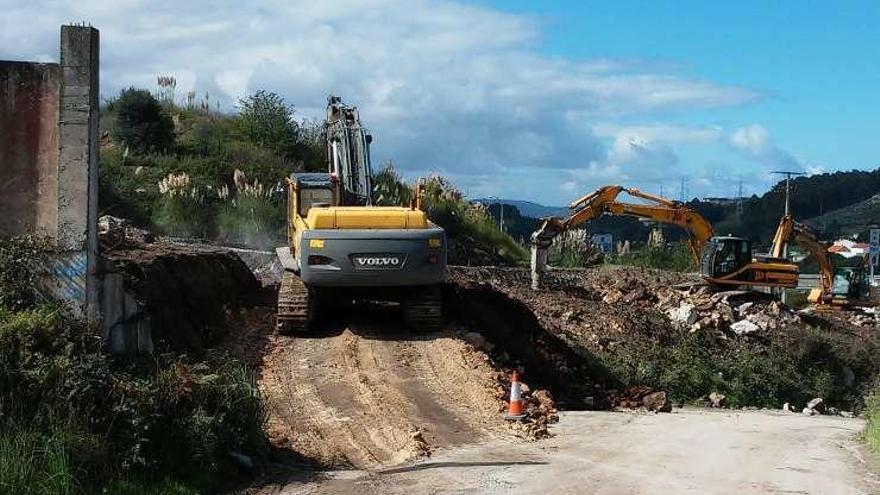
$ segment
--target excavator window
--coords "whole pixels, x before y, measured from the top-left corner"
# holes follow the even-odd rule
[[[301,189],[299,195],[299,216],[306,217],[309,211],[312,207],[324,207],[332,205],[333,191],[327,188],[307,188],[305,189]]]
[[[741,268],[751,260],[751,248],[750,244],[747,240],[739,238],[728,237],[726,238],[715,238],[711,240],[708,246],[710,250],[710,255],[708,260],[711,264],[711,274],[703,273],[711,277],[719,277],[727,275],[736,271]]]

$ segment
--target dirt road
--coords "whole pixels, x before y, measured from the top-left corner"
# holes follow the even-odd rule
[[[320,464],[371,469],[393,465],[429,454],[434,448],[461,445],[500,436],[512,436],[510,429],[499,420],[501,405],[496,373],[486,356],[455,336],[453,330],[429,335],[416,335],[395,324],[354,323],[302,338],[275,336],[271,352],[265,359],[260,385],[270,402],[269,435],[275,445],[284,446]]]
[[[292,484],[266,492],[290,494],[348,494],[493,493],[613,494],[670,493],[757,494],[880,494],[880,479],[873,473],[856,438],[864,422],[836,417],[813,417],[773,412],[732,412],[685,409],[666,414],[594,412],[565,412],[552,439],[534,443],[516,443],[499,438],[480,445],[442,449],[431,457],[415,463],[372,472],[350,471],[325,473],[327,479]]]

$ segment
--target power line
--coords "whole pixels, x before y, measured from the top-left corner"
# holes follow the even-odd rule
[[[792,171],[773,171],[770,173],[783,175],[786,177],[785,196],[785,209],[784,214],[789,216],[790,212],[790,181],[793,176],[803,176],[807,173]]]

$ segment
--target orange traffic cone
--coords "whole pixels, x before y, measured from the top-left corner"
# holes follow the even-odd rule
[[[521,397],[521,390],[518,372],[514,371],[511,378],[510,397],[508,412],[504,416],[505,419],[510,420],[518,420],[524,418],[522,398]]]

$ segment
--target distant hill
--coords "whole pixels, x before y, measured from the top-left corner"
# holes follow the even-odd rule
[[[819,230],[835,236],[850,236],[865,233],[871,226],[880,224],[880,194],[876,194],[867,199],[813,218],[809,220],[810,224],[816,226]]]
[[[536,218],[542,218],[550,216],[567,216],[570,210],[566,207],[559,207],[547,206],[533,202],[521,200],[499,199],[477,199],[476,201],[487,205],[498,204],[502,204],[516,207],[520,215],[524,217]]]
[[[880,168],[868,171],[857,170],[820,174],[792,179],[791,212],[795,219],[809,223],[817,230],[820,238],[827,240],[843,235],[863,233],[868,225],[880,222]],[[717,199],[702,201],[697,199],[687,202],[688,206],[698,211],[711,223],[717,233],[736,235],[751,239],[758,246],[766,246],[770,241],[784,211],[785,181],[780,181],[764,194],[742,199],[742,213],[737,211],[738,201],[725,201]],[[498,203],[504,203],[505,229],[517,239],[527,239],[529,233],[537,227],[536,219],[548,216],[568,216],[569,210],[564,207],[551,207],[528,201],[503,199],[499,200],[479,200],[489,206],[490,213],[498,220],[500,214]],[[604,216],[584,226],[590,233],[611,233],[619,240],[627,239],[639,243],[647,239],[648,228],[633,218]],[[664,230],[667,240],[678,240],[684,233],[681,229],[670,227]]]
[[[792,179],[791,212],[795,219],[803,221],[839,211],[835,219],[841,224],[859,223],[858,215],[865,214],[860,210],[846,208],[866,201],[880,193],[880,168],[869,171],[850,171],[820,174]],[[731,233],[763,243],[769,242],[784,211],[784,201],[785,181],[780,181],[771,190],[760,196],[753,196],[743,201],[742,215],[737,214],[736,205],[722,206],[695,201],[689,203],[712,222],[716,232]],[[831,217],[827,222],[812,223],[817,229],[821,238],[828,239],[837,235]]]

